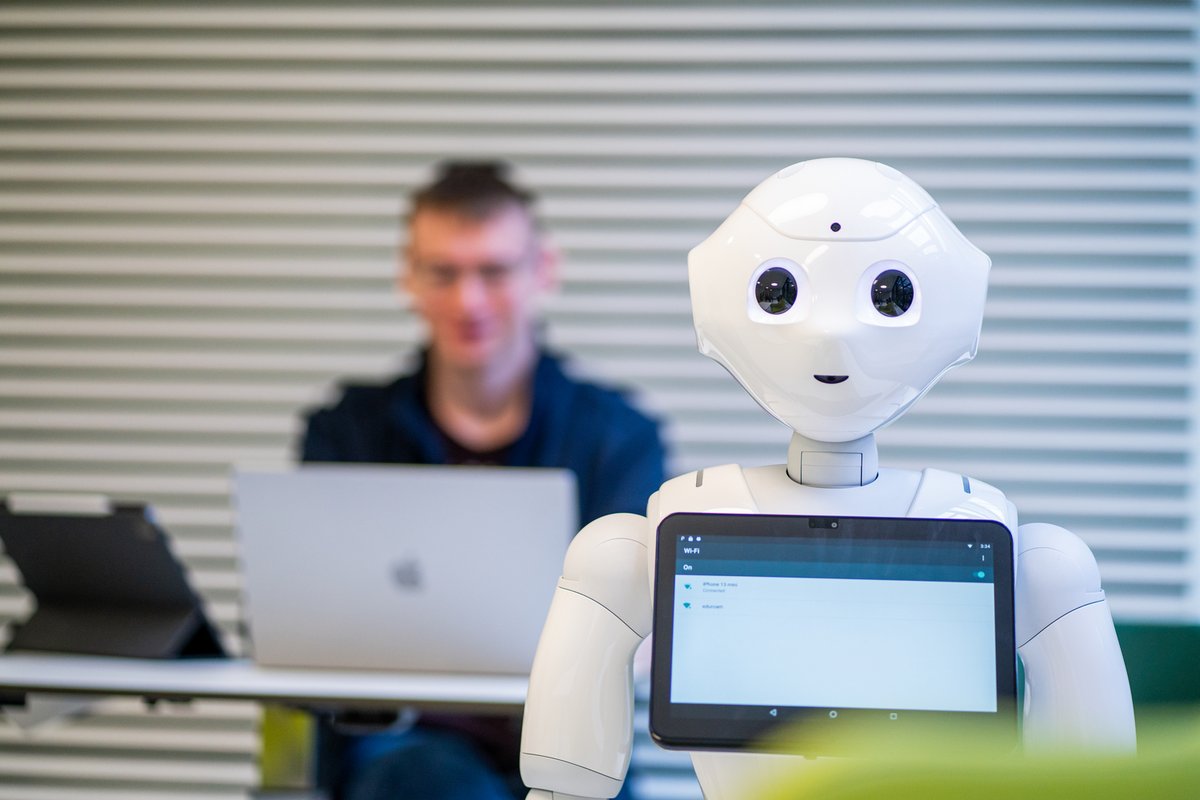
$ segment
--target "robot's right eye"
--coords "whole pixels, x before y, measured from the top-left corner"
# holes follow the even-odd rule
[[[795,305],[798,295],[798,285],[793,273],[782,267],[774,266],[767,269],[760,274],[757,280],[754,291],[759,307],[764,311],[773,315],[783,314]]]
[[[890,327],[910,327],[918,323],[922,315],[922,300],[919,278],[909,265],[899,261],[889,259],[873,263],[861,273],[855,297],[855,313],[858,320],[868,325]]]
[[[879,274],[872,283],[871,292],[872,304],[879,313],[889,317],[898,317],[906,312],[913,305],[914,293],[913,283],[905,273],[896,269],[887,269]]]

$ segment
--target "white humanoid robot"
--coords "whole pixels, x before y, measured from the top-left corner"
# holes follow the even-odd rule
[[[785,465],[749,468],[726,464],[668,480],[649,501],[646,517],[621,513],[596,520],[579,533],[570,547],[532,668],[521,747],[521,770],[531,798],[608,798],[618,793],[629,764],[632,738],[633,654],[652,626],[653,541],[659,522],[674,512],[986,519],[1000,522],[1014,534],[1016,640],[1026,679],[1023,738],[1027,749],[1054,745],[1125,750],[1134,748],[1134,720],[1126,673],[1094,557],[1083,542],[1067,530],[1047,524],[1018,524],[1016,509],[999,490],[975,480],[933,469],[919,471],[879,468],[873,432],[897,419],[947,371],[975,356],[983,313],[990,259],[963,236],[924,190],[897,170],[875,162],[838,158],[804,162],[785,168],[756,187],[717,230],[689,254],[689,282],[700,351],[725,367],[763,408],[794,430]],[[775,756],[705,751],[692,755],[707,800],[739,797],[740,777]]]

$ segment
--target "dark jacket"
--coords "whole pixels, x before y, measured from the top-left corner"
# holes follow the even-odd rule
[[[535,368],[531,415],[527,429],[505,454],[505,466],[569,468],[578,477],[580,525],[616,511],[645,514],[647,499],[664,481],[664,450],[657,423],[631,407],[618,392],[567,377],[557,358],[543,351]],[[417,370],[384,386],[347,386],[337,405],[309,414],[301,455],[305,462],[448,463],[443,437],[433,422],[426,402],[427,362],[423,356]]]

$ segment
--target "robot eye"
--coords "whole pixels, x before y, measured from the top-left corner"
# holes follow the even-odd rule
[[[879,274],[872,283],[870,291],[872,304],[879,313],[888,317],[898,317],[905,313],[912,306],[914,299],[914,288],[911,279],[903,272],[893,269],[888,269]]]
[[[777,315],[785,313],[795,305],[798,295],[798,286],[795,278],[791,272],[781,267],[771,267],[763,272],[758,278],[755,287],[755,297],[760,307],[769,314]]]

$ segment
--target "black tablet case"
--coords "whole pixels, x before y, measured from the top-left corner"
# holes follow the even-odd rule
[[[98,655],[153,658],[226,655],[216,632],[206,616],[200,598],[190,587],[183,567],[171,552],[165,534],[149,519],[146,507],[136,505],[116,506],[109,515],[37,514],[13,513],[5,503],[0,506],[0,539],[37,601],[37,609],[25,623],[16,626],[8,649],[65,652]]]

